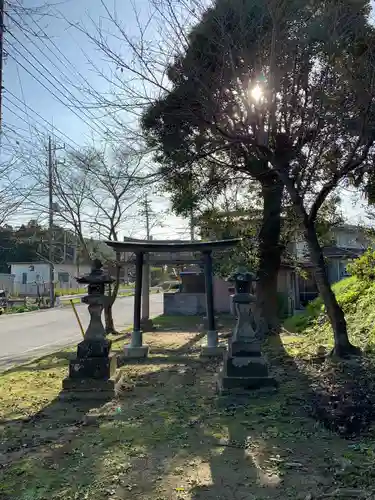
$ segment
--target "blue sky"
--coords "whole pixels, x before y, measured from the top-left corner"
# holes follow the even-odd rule
[[[33,148],[38,139],[34,130],[29,131],[30,126],[34,126],[38,129],[41,139],[53,131],[58,145],[64,142],[68,146],[77,147],[103,140],[105,132],[102,120],[93,123],[92,117],[97,113],[101,116],[102,112],[76,110],[76,114],[59,100],[66,102],[76,98],[82,103],[87,102],[87,97],[75,89],[72,83],[82,86],[87,86],[86,79],[92,88],[101,93],[109,91],[109,85],[91,66],[87,59],[94,61],[98,68],[106,74],[116,71],[115,65],[107,60],[104,56],[89,40],[86,35],[69,26],[69,23],[78,23],[93,33],[94,24],[101,24],[105,30],[109,26],[106,20],[107,15],[100,0],[66,0],[46,10],[49,15],[43,16],[35,16],[22,15],[22,20],[15,10],[9,7],[6,23],[9,33],[6,34],[5,49],[9,54],[4,67],[4,103],[3,116],[4,132],[8,141],[19,141],[18,147]],[[128,0],[104,0],[111,12],[116,12],[127,33],[136,36],[138,32],[132,2]],[[155,227],[154,238],[188,237],[187,222],[172,215],[165,223],[164,227]],[[353,223],[363,218],[363,210],[358,202],[353,206],[352,197],[345,192],[344,211]],[[134,0],[143,23],[149,18],[150,8],[148,0]],[[31,8],[40,6],[43,0],[11,0],[11,4]],[[111,44],[126,56],[126,49],[119,40],[115,40],[112,32]],[[156,212],[167,207],[166,202],[159,198],[154,198],[154,208]],[[138,229],[136,236],[142,237],[144,233],[143,229]],[[42,36],[37,38],[30,31],[37,31]],[[31,112],[29,108],[33,109],[39,116]],[[48,76],[48,82],[42,75]],[[22,30],[17,24],[22,24]]]
[[[38,8],[43,0],[11,0],[10,4],[16,8],[8,7],[8,15],[6,21],[8,32],[5,38],[5,49],[8,54],[5,61],[3,82],[4,88],[4,100],[3,119],[5,139],[3,143],[9,151],[9,141],[18,141],[16,147],[33,148],[33,144],[46,137],[51,132],[55,134],[57,146],[65,143],[67,147],[77,148],[85,145],[104,141],[106,127],[102,119],[92,120],[96,117],[102,116],[103,110],[97,111],[75,109],[75,113],[67,106],[74,98],[83,104],[93,100],[74,88],[74,84],[82,88],[89,85],[99,93],[108,92],[110,86],[89,63],[88,59],[93,61],[99,70],[108,75],[117,70],[114,64],[105,59],[104,55],[84,34],[69,25],[76,22],[93,34],[95,24],[101,24],[105,30],[109,25],[106,21],[107,15],[100,0],[66,0],[41,12],[47,15],[20,15],[21,11],[17,7],[21,4],[28,8]],[[106,4],[111,11],[116,13],[127,33],[137,35],[136,21],[133,7],[130,1],[122,1],[106,0]],[[177,217],[171,215],[162,227],[155,227],[153,231],[155,238],[170,238],[187,237],[187,222]],[[148,19],[150,10],[147,0],[136,0],[136,8],[142,22]],[[166,208],[168,204],[160,197],[153,197],[153,207],[156,212]],[[115,41],[112,36],[111,43],[117,50],[124,50],[120,41]],[[143,229],[138,229],[135,236],[143,237]],[[41,36],[35,37],[33,32],[37,32]],[[38,128],[39,134],[33,128]]]

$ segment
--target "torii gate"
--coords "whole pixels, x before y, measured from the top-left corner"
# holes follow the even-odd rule
[[[133,328],[130,345],[126,346],[124,352],[127,357],[137,358],[146,357],[148,353],[148,346],[143,345],[141,324],[142,272],[143,274],[144,255],[150,253],[201,252],[203,257],[205,278],[206,298],[206,309],[208,321],[207,344],[202,353],[204,355],[216,355],[220,353],[218,349],[218,333],[216,329],[214,310],[213,277],[212,252],[216,250],[221,250],[234,247],[241,241],[241,238],[203,242],[203,241],[169,242],[153,240],[137,241],[126,241],[122,242],[108,241],[105,243],[111,247],[118,253],[127,252],[135,253],[136,259],[135,258],[136,273],[135,282],[134,313]]]

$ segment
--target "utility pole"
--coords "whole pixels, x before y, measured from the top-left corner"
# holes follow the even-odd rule
[[[189,222],[190,232],[190,240],[193,241],[195,240],[195,235],[194,218],[193,209],[191,209],[190,212],[190,218]]]
[[[49,254],[48,258],[49,262],[49,288],[50,304],[50,308],[53,308],[55,304],[54,277],[54,262],[53,242],[53,217],[55,208],[53,201],[53,177],[54,155],[57,149],[64,149],[65,147],[56,148],[56,144],[52,144],[52,139],[49,135],[48,142],[48,188],[49,210],[48,238],[49,250]]]
[[[54,290],[54,283],[53,244],[53,164],[52,145],[52,141],[51,136],[49,136],[48,143],[48,182],[49,204],[49,228],[48,232],[49,248],[49,284],[50,306],[52,309],[54,306],[55,297]]]
[[[148,195],[146,193],[144,203],[145,218],[146,224],[146,239],[149,240],[150,240],[150,213],[149,215],[150,209],[150,203],[148,199]]]
[[[2,131],[2,106],[3,84],[3,69],[4,49],[4,33],[5,29],[4,24],[4,18],[5,2],[4,0],[0,0],[0,134]]]

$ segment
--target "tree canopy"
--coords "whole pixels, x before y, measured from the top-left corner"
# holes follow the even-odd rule
[[[189,192],[193,193],[192,202],[196,203],[203,188],[214,185],[217,189],[240,173],[246,172],[259,180],[268,172],[264,159],[292,163],[291,168],[301,194],[311,196],[311,192],[321,188],[321,182],[337,184],[340,167],[351,170],[345,163],[370,141],[373,127],[371,93],[373,89],[370,46],[372,36],[367,21],[369,2],[348,1],[338,2],[290,2],[230,1],[218,0],[204,15],[200,23],[191,30],[186,49],[167,70],[172,89],[149,108],[143,117],[142,124],[152,145],[156,147],[166,178],[166,188],[182,197]],[[360,149],[355,141],[361,134]]]
[[[213,186],[220,192],[227,179],[235,179],[240,175],[247,175],[261,184],[263,201],[263,223],[259,234],[260,272],[264,276],[277,273],[280,257],[274,249],[280,246],[281,223],[280,218],[283,189],[304,229],[316,271],[316,278],[337,336],[339,331],[347,338],[344,316],[330,289],[316,225],[319,210],[342,181],[367,182],[372,179],[375,130],[373,42],[374,32],[368,21],[370,6],[368,1],[346,0],[276,2],[216,0],[186,37],[186,45],[167,70],[171,88],[144,113],[142,123],[150,144],[155,149],[166,180],[165,185],[183,203],[185,194],[192,204],[197,203],[208,187]],[[275,264],[271,270],[266,263],[271,261]]]

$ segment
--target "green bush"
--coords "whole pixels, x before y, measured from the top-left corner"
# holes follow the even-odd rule
[[[339,303],[339,305],[343,308],[344,312],[350,305],[355,303],[358,299],[361,293],[360,290],[348,290],[348,291],[340,295],[337,299]]]
[[[317,317],[320,313],[324,312],[325,308],[323,301],[320,296],[315,299],[307,304],[306,309],[307,314],[311,317]]]
[[[286,319],[284,323],[284,328],[288,331],[292,333],[298,333],[302,332],[307,328],[313,323],[313,318],[309,316],[307,312],[304,311]]]
[[[350,262],[347,267],[347,270],[351,275],[356,277],[361,280],[371,281],[375,279],[375,251],[369,248],[361,257]]]
[[[371,309],[371,305],[363,302],[370,294],[372,297],[372,288],[375,292],[375,285],[369,286],[369,281],[361,280],[354,276],[350,276],[333,285],[332,289],[335,294],[339,304],[342,307],[345,314],[354,314],[357,308]],[[328,322],[325,312],[325,307],[321,298],[322,297],[318,297],[307,305],[306,309],[302,313],[300,312],[289,318],[284,322],[285,329],[294,333],[301,333],[318,323],[320,329],[322,324]]]
[[[36,305],[34,305],[28,304],[30,305],[15,306],[11,308],[6,312],[9,314],[14,314],[28,312],[34,311],[39,309],[40,308]]]

